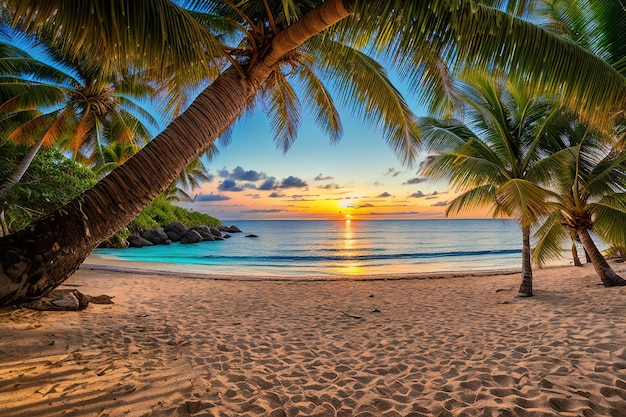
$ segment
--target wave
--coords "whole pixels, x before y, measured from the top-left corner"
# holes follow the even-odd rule
[[[513,249],[508,250],[492,250],[470,251],[459,251],[419,253],[381,254],[373,254],[361,255],[357,254],[329,255],[309,255],[303,256],[289,255],[247,256],[227,255],[207,255],[199,256],[198,259],[205,259],[230,261],[239,262],[258,262],[262,263],[269,262],[299,262],[303,263],[312,262],[349,261],[368,261],[402,259],[428,259],[450,257],[473,257],[521,254],[521,250]]]

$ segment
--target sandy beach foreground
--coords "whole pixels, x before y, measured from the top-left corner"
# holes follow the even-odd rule
[[[0,309],[0,416],[427,416],[626,416],[626,288],[603,288],[590,266],[543,269],[535,272],[535,298],[514,299],[518,286],[518,274],[426,279],[297,282],[197,279],[82,268],[66,283],[89,295],[114,295],[114,305],[91,305],[83,312],[42,312],[12,308]],[[625,274],[626,265],[615,264],[616,271]]]

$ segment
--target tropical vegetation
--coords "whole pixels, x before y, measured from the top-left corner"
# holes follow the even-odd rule
[[[548,213],[547,199],[552,193],[541,185],[549,182],[555,166],[560,166],[560,159],[547,159],[546,143],[551,140],[550,136],[558,133],[553,128],[553,122],[560,111],[549,99],[533,97],[526,84],[517,80],[497,79],[489,75],[475,73],[466,77],[466,82],[457,84],[458,95],[466,105],[464,109],[465,123],[456,119],[440,120],[424,117],[421,126],[425,147],[431,154],[427,157],[420,170],[424,175],[438,179],[447,178],[455,190],[461,193],[447,206],[446,215],[483,207],[489,207],[494,217],[516,218],[520,222],[522,233],[522,280],[518,296],[532,296],[531,227]]]
[[[588,120],[598,124],[610,118],[615,109],[622,108],[626,90],[623,76],[606,62],[585,49],[504,12],[472,0],[434,0],[429,2],[328,0],[324,1],[265,0],[256,2],[192,1],[178,3],[162,0],[112,1],[107,4],[77,1],[69,11],[60,0],[8,0],[3,4],[13,17],[13,25],[42,37],[52,32],[51,47],[68,53],[73,60],[96,63],[102,74],[123,74],[135,71],[165,82],[177,93],[208,79],[215,80],[164,130],[132,158],[99,181],[96,186],[63,207],[31,225],[28,229],[0,240],[0,305],[45,293],[67,278],[98,243],[123,227],[171,184],[186,166],[208,149],[242,114],[264,100],[276,134],[276,145],[286,150],[296,137],[301,105],[309,106],[323,130],[335,141],[342,133],[334,102],[348,106],[368,124],[377,127],[403,161],[411,162],[417,154],[416,140],[419,134],[415,117],[375,57],[390,62],[410,86],[426,85],[424,97],[446,91],[447,68],[478,67],[500,68],[524,80],[538,92],[560,92],[563,102],[577,108]],[[25,247],[23,242],[35,240],[38,245]]]
[[[561,165],[553,176],[552,187],[555,191],[547,202],[551,208],[551,213],[537,232],[538,240],[533,257],[540,266],[550,259],[560,256],[561,243],[572,238],[581,243],[602,282],[607,286],[626,286],[626,280],[617,275],[604,258],[591,236],[589,232],[594,232],[602,241],[623,247],[626,242],[626,154],[623,150],[623,143],[616,141],[615,136],[607,137],[579,122],[571,114],[566,113],[552,154],[547,158]]]

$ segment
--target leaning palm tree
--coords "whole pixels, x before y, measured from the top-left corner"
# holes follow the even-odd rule
[[[526,297],[532,296],[532,274],[530,238],[532,225],[547,212],[548,206],[546,200],[550,192],[539,185],[550,179],[549,163],[554,161],[545,159],[547,143],[553,133],[551,125],[560,110],[543,98],[534,98],[523,83],[494,78],[488,75],[473,74],[459,87],[460,95],[466,104],[465,115],[466,124],[457,120],[437,120],[430,118],[423,119],[422,130],[427,149],[433,153],[424,162],[421,171],[426,176],[438,179],[447,178],[455,190],[461,193],[451,202],[446,211],[446,216],[465,210],[489,206],[494,217],[516,218],[521,225],[522,237],[522,260],[521,283],[518,295]]]
[[[199,0],[187,2],[188,11],[166,0],[111,1],[106,4],[85,1],[68,10],[60,0],[6,0],[16,24],[32,32],[52,30],[59,48],[74,52],[77,59],[96,61],[110,73],[116,68],[146,68],[154,71],[155,78],[183,74],[190,80],[216,78],[183,113],[141,151],[81,197],[16,234],[0,239],[0,305],[46,293],[72,274],[94,247],[124,226],[171,183],[185,166],[198,157],[252,105],[263,91],[277,102],[273,114],[292,115],[294,95],[283,79],[310,62],[319,66],[318,73],[330,77],[341,98],[370,124],[378,127],[405,161],[415,156],[413,115],[381,69],[361,48],[395,59],[404,75],[439,56],[452,68],[466,65],[504,68],[514,74],[524,74],[530,85],[562,92],[565,100],[587,114],[605,117],[624,100],[626,89],[623,77],[603,61],[568,41],[472,0],[453,0],[428,2],[331,0],[284,1],[272,0],[240,2]],[[194,17],[221,14],[237,24],[242,38],[228,46]],[[303,92],[306,101],[316,100],[317,118],[332,117],[328,90],[317,85],[319,77],[311,78]],[[278,145],[291,143],[298,123],[295,116],[289,123],[276,118]],[[335,129],[338,124],[325,122],[324,126]],[[168,154],[167,162],[159,158]]]
[[[537,233],[538,241],[533,256],[537,264],[541,265],[551,259],[559,257],[562,241],[568,239],[573,235],[580,241],[596,272],[605,286],[626,286],[626,280],[615,273],[598,249],[590,234],[591,230],[605,242],[623,246],[626,241],[626,152],[617,147],[611,146],[609,141],[597,132],[582,124],[573,121],[568,129],[562,129],[564,142],[560,143],[561,147],[548,159],[559,159],[562,163],[555,175],[556,179],[553,183],[556,191],[550,202],[551,213]]]

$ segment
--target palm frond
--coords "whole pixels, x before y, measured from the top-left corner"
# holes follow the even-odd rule
[[[453,214],[458,214],[463,211],[471,211],[475,209],[482,209],[490,206],[493,210],[496,201],[495,197],[497,189],[490,184],[486,184],[474,188],[461,194],[451,201],[445,212],[446,216]]]
[[[275,134],[274,139],[276,146],[284,152],[287,152],[297,137],[298,129],[301,123],[301,104],[293,88],[282,73],[275,71],[270,77],[264,86],[270,105],[268,112],[268,116],[272,130]]]
[[[400,92],[392,83],[383,67],[375,60],[358,50],[323,36],[316,36],[304,45],[304,51],[315,58],[315,71],[323,75],[340,97],[341,102],[345,105],[368,126],[381,130],[389,145],[403,163],[410,165],[417,157],[419,134],[416,117]]]
[[[331,143],[337,143],[342,136],[343,130],[341,120],[331,95],[322,82],[313,71],[310,63],[300,58],[300,64],[297,70],[297,74],[302,86],[303,93],[304,104],[311,109],[315,121],[330,138]]]
[[[534,235],[536,239],[535,247],[532,253],[532,258],[534,263],[541,268],[547,264],[550,260],[557,260],[561,258],[563,249],[562,243],[568,239],[570,235],[561,223],[562,217],[560,211],[554,211],[543,223],[540,228],[536,231]]]
[[[589,211],[593,213],[593,231],[604,241],[613,244],[626,245],[626,193],[617,193],[605,197],[595,203],[590,203],[588,207]]]
[[[498,189],[496,197],[499,206],[504,208],[504,210],[514,216],[524,225],[530,226],[539,219],[547,215],[549,209],[549,205],[546,201],[553,193],[529,181],[522,179],[514,178],[501,185]]]
[[[215,71],[214,60],[224,55],[221,46],[210,32],[204,28],[184,10],[168,0],[136,0],[131,2],[117,0],[105,3],[81,2],[68,3],[60,0],[36,0],[25,2],[21,0],[8,0],[5,5],[16,17],[13,23],[30,33],[54,33],[55,37],[51,39],[62,54],[96,63],[108,73],[113,69],[123,69],[129,66],[152,68],[162,76],[166,68],[186,73],[189,79],[202,79]]]

